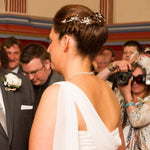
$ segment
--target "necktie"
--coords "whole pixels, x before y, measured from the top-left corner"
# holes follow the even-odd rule
[[[7,135],[7,131],[6,118],[4,112],[4,110],[1,104],[0,102],[0,122],[3,128]]]

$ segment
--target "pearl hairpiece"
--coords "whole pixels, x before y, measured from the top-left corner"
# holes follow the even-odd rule
[[[91,18],[93,17],[89,17],[79,18],[78,14],[69,18],[62,20],[61,23],[67,23],[75,21],[76,22],[81,22],[79,23],[88,25],[95,21],[101,23],[103,18],[104,21],[104,17],[99,13],[95,13],[95,17]]]

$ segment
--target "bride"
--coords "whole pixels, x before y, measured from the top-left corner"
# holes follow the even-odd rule
[[[95,13],[85,6],[79,5],[66,5],[57,12],[54,18],[54,24],[49,36],[51,42],[48,48],[48,52],[50,53],[52,69],[63,75],[65,81],[55,83],[47,88],[43,94],[38,108],[35,117],[31,131],[29,143],[29,150],[88,150],[116,150],[121,144],[118,127],[120,118],[120,112],[119,105],[112,90],[106,85],[106,83],[94,75],[91,71],[91,64],[94,57],[107,39],[108,33],[104,17],[99,13]]]

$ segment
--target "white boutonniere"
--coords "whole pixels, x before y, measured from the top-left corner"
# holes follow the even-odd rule
[[[12,73],[8,73],[10,74],[5,75],[5,79],[3,76],[2,78],[5,88],[6,91],[17,91],[15,90],[19,89],[20,85],[21,87],[22,81],[22,80]]]

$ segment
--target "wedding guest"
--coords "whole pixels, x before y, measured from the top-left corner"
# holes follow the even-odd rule
[[[33,85],[35,96],[35,111],[38,106],[41,96],[43,92],[47,87],[55,82],[64,80],[63,77],[51,69],[51,67],[50,56],[45,47],[45,46],[42,45],[37,43],[31,43],[29,44],[28,44],[23,48],[20,61],[21,61],[21,65],[23,70],[23,74],[27,76],[32,83]]]
[[[138,61],[133,67],[132,78],[130,78],[128,84],[126,85],[118,85],[119,90],[120,88],[120,93],[121,94],[117,93],[118,97],[118,101],[120,102],[121,110],[122,110],[123,130],[126,150],[132,150],[130,149],[137,150],[149,150],[150,148],[150,121],[149,117],[150,113],[150,85],[147,85],[147,83],[146,78],[147,74],[145,69],[146,67],[144,62],[144,67],[140,65],[143,64],[143,62]],[[149,57],[148,64],[146,65],[150,64],[150,59]]]
[[[106,79],[111,82],[115,82],[113,81],[115,80],[117,75],[116,72],[119,68],[122,71],[129,71],[127,70],[131,69],[131,63],[135,61],[136,60],[137,60],[139,54],[143,53],[143,49],[141,45],[138,41],[130,40],[132,41],[128,41],[124,43],[123,47],[123,51],[122,60],[118,60],[111,63],[99,73],[97,74],[101,79],[106,80]]]
[[[125,42],[123,46],[123,49],[122,60],[130,61],[131,57],[131,55],[137,52],[142,53],[143,51],[143,49],[141,45],[138,41],[132,40],[128,40],[130,41]]]
[[[150,69],[149,67],[150,63],[150,59],[149,52],[150,50],[147,46],[143,51],[142,53],[138,53],[137,58],[133,64],[132,62],[132,67],[130,64],[130,70],[132,70],[132,76],[129,76],[129,81],[127,80],[122,80],[124,81],[128,81],[127,83],[120,85],[119,86],[119,81],[117,86],[119,89],[119,91],[116,87],[114,90],[116,96],[119,102],[121,109],[121,114],[123,129],[124,136],[126,149],[129,150],[133,149],[136,150],[140,149],[141,150],[146,150],[150,149],[150,143],[149,139],[150,133],[149,135],[150,123],[150,119],[148,118],[150,111],[149,103],[150,97]],[[124,70],[125,72],[124,67],[120,67],[119,69],[123,72]],[[126,77],[125,74],[124,77]]]
[[[22,45],[19,39],[18,39],[13,36],[6,38],[2,43],[1,48],[6,51],[9,59],[8,64],[7,70],[8,68],[8,70],[13,72],[16,73],[21,73],[22,71],[20,64],[20,58],[22,47]]]
[[[5,50],[1,49],[1,46],[0,48],[0,67],[7,69],[8,67],[8,61],[9,59],[7,54]]]
[[[30,130],[34,115],[33,107],[34,101],[34,95],[32,86],[29,80],[24,75],[20,74],[14,74],[6,69],[0,68],[0,78],[1,76],[0,83],[0,149],[3,150],[28,150],[28,143]]]
[[[77,150],[81,149],[98,150],[102,149],[105,150],[116,150],[121,143],[118,126],[120,118],[120,111],[118,103],[113,92],[106,83],[94,75],[91,69],[92,60],[107,39],[108,35],[108,31],[106,26],[104,17],[99,13],[94,12],[85,6],[81,5],[66,5],[57,12],[53,20],[54,24],[49,36],[51,41],[48,50],[51,56],[52,66],[53,69],[63,75],[65,81],[55,83],[47,88],[42,96],[39,106],[36,113],[30,136],[29,145],[29,150],[42,150],[40,149],[49,150]]]
[[[103,47],[101,51],[100,52],[101,54],[105,56],[108,60],[109,63],[113,62],[115,59],[115,53],[113,49],[108,47]]]
[[[109,62],[108,58],[105,56],[101,54],[97,54],[95,58],[94,57],[94,62],[95,60],[97,64],[97,68],[96,72],[100,72],[101,71],[108,66]]]

